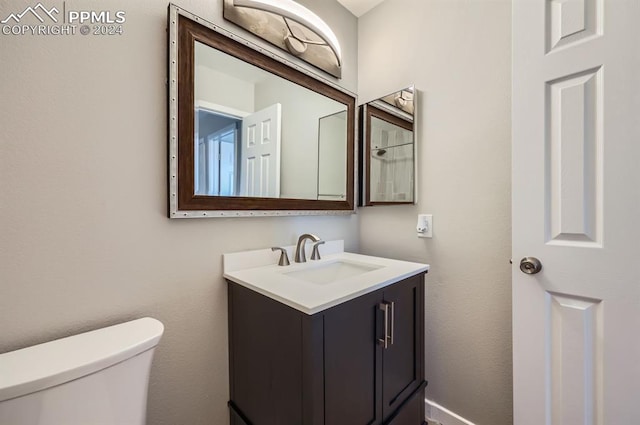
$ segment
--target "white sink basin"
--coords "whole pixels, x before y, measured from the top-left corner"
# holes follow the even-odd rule
[[[311,283],[321,285],[329,284],[337,281],[358,275],[381,268],[382,266],[371,264],[354,262],[341,260],[315,265],[299,270],[282,273],[285,275],[292,277]]]
[[[386,286],[408,277],[428,271],[429,266],[424,264],[345,252],[343,241],[326,241],[322,248],[322,259],[317,261],[309,260],[304,263],[292,262],[290,266],[278,266],[279,252],[273,252],[270,248],[226,254],[223,258],[224,278],[307,314],[311,315]],[[295,251],[295,246],[285,246],[290,259]],[[307,251],[307,258],[312,254]]]

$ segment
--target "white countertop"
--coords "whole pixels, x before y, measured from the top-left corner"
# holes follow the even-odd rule
[[[292,247],[285,247],[289,252],[291,266],[277,266],[279,254],[268,249],[227,254],[223,255],[223,269],[225,278],[307,314],[313,314],[397,282],[403,279],[429,270],[430,265],[345,252],[343,250],[343,241],[329,241],[319,249],[323,259],[316,261],[309,260],[305,263],[293,263]],[[355,264],[371,265],[379,268],[356,275],[321,284],[313,283],[285,274],[311,268],[321,267],[337,261],[345,261]]]

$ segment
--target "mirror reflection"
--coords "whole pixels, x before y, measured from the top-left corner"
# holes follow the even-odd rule
[[[347,131],[347,113],[346,110],[320,118],[319,123],[318,144],[318,199],[331,200],[346,200],[345,183],[347,180],[347,172],[346,168],[338,166],[348,160],[344,137]]]
[[[415,90],[412,86],[379,98],[361,107],[363,119],[362,131],[364,148],[363,158],[365,177],[362,187],[363,196],[362,205],[377,205],[407,203],[415,203],[416,150],[414,125],[415,103]]]
[[[171,4],[169,10],[169,160],[169,214],[170,218],[331,214],[349,214],[354,212],[355,174],[355,97],[347,91],[300,66],[224,29]]]
[[[289,81],[202,43],[196,41],[195,52],[194,194],[198,195],[310,199],[345,199],[347,147],[346,105]]]

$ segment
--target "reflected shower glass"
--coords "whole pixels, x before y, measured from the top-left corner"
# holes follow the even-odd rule
[[[370,202],[406,202],[412,200],[413,188],[413,166],[414,160],[413,137],[413,131],[401,127],[373,116],[370,130],[371,142],[370,165]]]

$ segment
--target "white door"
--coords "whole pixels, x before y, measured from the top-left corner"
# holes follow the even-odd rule
[[[243,118],[242,131],[241,164],[241,196],[258,197],[279,197],[280,191],[280,155],[281,133],[281,105],[277,103]]]
[[[514,425],[640,425],[640,189],[640,0],[513,0],[513,349],[514,371]],[[525,274],[518,269],[521,257],[537,257],[543,268],[538,274]]]

